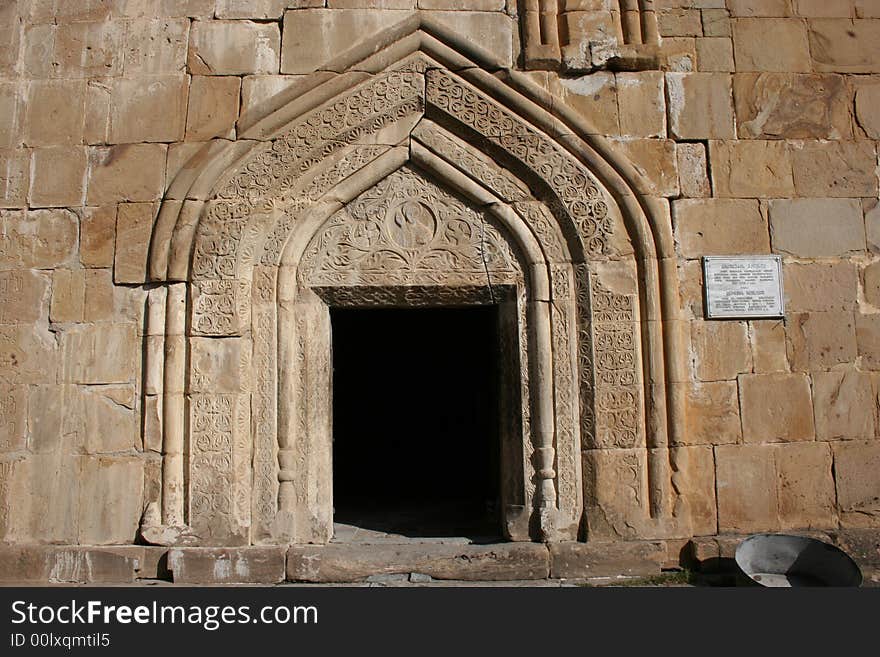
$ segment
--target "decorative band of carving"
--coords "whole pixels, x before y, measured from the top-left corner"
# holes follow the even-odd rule
[[[637,344],[636,310],[634,296],[611,293],[596,282],[592,285],[593,340],[595,355],[595,377],[596,433],[593,448],[633,448],[639,446],[640,383]]]
[[[572,156],[555,144],[545,135],[541,134],[517,118],[509,111],[483,97],[468,85],[447,71],[433,70],[427,73],[426,99],[431,104],[477,132],[510,155],[524,164],[538,177],[548,184],[568,217],[572,220],[582,240],[586,253],[590,255],[606,255],[609,250],[609,238],[613,231],[613,220],[609,213],[609,206],[598,184],[584,167]]]

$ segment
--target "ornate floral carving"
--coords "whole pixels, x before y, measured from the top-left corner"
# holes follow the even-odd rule
[[[192,287],[193,300],[192,305],[192,333],[203,335],[237,335],[249,328],[250,314],[250,280],[204,280],[193,282]]]
[[[568,514],[571,520],[577,520],[579,512],[577,462],[580,449],[578,438],[577,388],[572,360],[572,344],[578,339],[574,331],[572,312],[574,294],[569,266],[555,266],[551,269],[553,302],[551,307],[553,335],[555,400],[557,427],[557,461],[559,508]]]
[[[575,224],[587,254],[596,256],[607,254],[609,247],[609,238],[613,230],[613,221],[608,212],[608,205],[597,183],[585,168],[573,157],[550,140],[527,125],[510,112],[484,98],[468,85],[447,71],[437,69],[427,72],[426,98],[431,104],[468,126],[515,158],[524,163],[551,188],[565,212]]]
[[[483,215],[441,189],[411,169],[403,168],[393,173],[331,217],[306,250],[303,269],[306,282],[311,285],[371,285],[380,280],[385,284],[431,284],[470,283],[477,274],[492,288],[492,272],[516,272],[518,264],[505,239]]]
[[[577,312],[578,344],[577,348],[579,376],[580,428],[581,441],[584,448],[595,445],[594,375],[594,364],[592,334],[590,282],[591,277],[586,264],[574,265],[575,285],[575,291],[577,303]]]
[[[258,147],[243,165],[218,186],[217,196],[222,199],[252,199],[283,196],[294,184],[301,174],[339,149],[408,115],[423,111],[423,75],[415,71],[392,71],[383,75],[377,76],[340,99],[305,116],[294,126],[267,145]]]
[[[234,521],[234,496],[237,483],[233,462],[234,434],[238,426],[237,395],[193,395],[190,402],[190,523],[201,537],[226,537],[240,524]]]
[[[254,389],[252,401],[255,422],[253,427],[254,445],[253,467],[254,471],[254,490],[253,499],[254,521],[254,537],[267,538],[271,536],[271,526],[278,508],[277,445],[275,437],[277,428],[276,348],[275,339],[276,318],[274,306],[265,305],[254,309]],[[262,285],[257,288],[262,295]]]
[[[478,181],[485,185],[502,199],[511,202],[525,200],[528,196],[512,179],[509,175],[492,162],[473,154],[470,150],[442,132],[438,127],[433,124],[421,122],[412,135],[432,150]]]
[[[591,296],[593,323],[593,336],[595,355],[595,394],[596,422],[595,447],[631,448],[638,446],[640,401],[637,344],[637,334],[634,298],[630,295],[615,294],[605,289],[598,283],[593,282]]]

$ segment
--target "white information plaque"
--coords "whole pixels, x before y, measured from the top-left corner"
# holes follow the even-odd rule
[[[779,318],[784,316],[784,302],[782,280],[782,261],[781,256],[772,255],[762,256],[703,256],[703,263],[706,319],[742,318]]]

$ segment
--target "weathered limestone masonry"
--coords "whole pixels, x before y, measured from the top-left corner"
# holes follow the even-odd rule
[[[396,571],[475,579],[566,577],[657,569],[675,563],[694,537],[694,554],[718,558],[725,535],[794,530],[828,531],[876,547],[880,514],[880,0],[4,0],[0,5],[0,575],[3,581],[122,581],[171,575],[178,581],[340,580]],[[505,545],[375,548],[329,543],[333,536],[331,308],[454,306],[498,305],[503,376],[499,499]],[[786,302],[785,320],[710,321],[703,318],[702,255],[782,254]]]

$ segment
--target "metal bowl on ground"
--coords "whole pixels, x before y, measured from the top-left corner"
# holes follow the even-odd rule
[[[795,587],[814,586],[859,587],[863,581],[861,571],[851,557],[837,547],[811,537],[779,534],[757,534],[745,539],[737,548],[735,558],[737,565],[750,579],[764,587]]]

